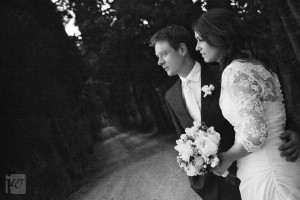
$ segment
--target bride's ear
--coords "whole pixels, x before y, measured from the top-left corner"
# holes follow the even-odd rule
[[[180,43],[178,50],[179,53],[184,56],[188,53],[188,51],[187,47],[185,43]]]

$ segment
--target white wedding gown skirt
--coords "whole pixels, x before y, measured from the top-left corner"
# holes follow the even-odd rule
[[[254,152],[243,158],[238,161],[238,166],[237,177],[241,180],[240,189],[243,200],[300,200],[300,164],[299,159],[295,162],[287,162],[285,158],[281,157],[278,148],[283,142],[280,138],[280,134],[284,132],[285,124],[285,113],[283,104],[280,102],[265,102],[264,107],[265,120],[268,128],[268,134],[267,141],[261,149]]]

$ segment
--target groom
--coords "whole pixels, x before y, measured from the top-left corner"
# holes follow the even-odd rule
[[[166,92],[166,100],[178,137],[183,133],[185,128],[193,126],[193,120],[205,122],[208,127],[214,126],[215,130],[220,133],[221,137],[220,148],[221,151],[227,151],[233,145],[235,134],[233,128],[223,116],[219,107],[220,86],[221,72],[219,66],[206,66],[202,65],[193,59],[191,54],[195,45],[194,41],[190,33],[184,27],[175,25],[171,25],[160,30],[153,35],[150,41],[152,46],[155,48],[155,53],[158,58],[158,65],[162,66],[169,76],[179,75],[179,80]],[[239,200],[241,199],[238,187],[238,179],[234,180],[237,184],[233,185],[228,182],[223,177],[215,176],[212,172],[202,176],[195,176],[189,177],[190,185],[195,192],[205,200]],[[293,141],[292,145],[287,142],[282,148],[286,151],[282,151],[288,159],[292,154],[292,160],[296,153],[293,151],[299,148],[299,136],[294,131],[286,131],[285,136]],[[214,88],[211,94],[204,97],[205,93],[201,91],[202,86],[213,84]],[[236,173],[233,165],[229,170],[232,173]]]

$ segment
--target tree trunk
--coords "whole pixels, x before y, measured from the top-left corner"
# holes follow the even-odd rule
[[[279,59],[277,59],[277,63],[279,67],[280,76],[282,77],[282,81],[281,85],[284,92],[284,96],[287,112],[288,113],[293,113],[293,110],[296,106],[294,102],[294,100],[296,96],[295,92],[295,88],[297,87],[295,84],[295,78],[293,77],[293,73],[291,69],[292,68],[287,67],[285,63],[284,63]],[[281,52],[280,48],[277,44],[276,46],[275,44],[276,52]]]
[[[290,9],[292,14],[297,22],[300,28],[300,15],[295,7],[294,3],[290,0],[287,0],[287,3]]]
[[[297,41],[297,39],[295,35],[289,30],[286,17],[282,14],[280,14],[281,21],[286,32],[289,39],[291,45],[297,58],[299,63],[300,63],[300,47]]]
[[[279,56],[275,57],[276,65],[278,66],[280,75],[282,79],[282,83],[281,84],[283,88],[282,88],[284,92],[284,96],[286,107],[287,113],[291,113],[295,105],[294,106],[293,99],[293,95],[292,97],[295,82],[292,75],[293,75],[291,68],[287,67],[286,66],[283,62]],[[277,27],[283,25],[278,17],[274,18],[276,19],[269,19],[271,26],[271,32],[272,34],[275,51],[274,55],[280,55],[283,49],[281,47],[278,43],[278,35],[275,34],[280,30],[274,30],[279,28],[274,27]]]

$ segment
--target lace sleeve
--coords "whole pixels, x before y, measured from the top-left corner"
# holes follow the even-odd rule
[[[228,88],[233,101],[236,107],[237,118],[237,124],[235,140],[241,144],[249,152],[253,152],[261,148],[261,147],[265,142],[268,134],[267,129],[264,118],[262,105],[261,98],[263,91],[263,87],[255,77],[254,77],[252,73],[248,73],[238,70],[239,71],[233,70],[229,77]]]

